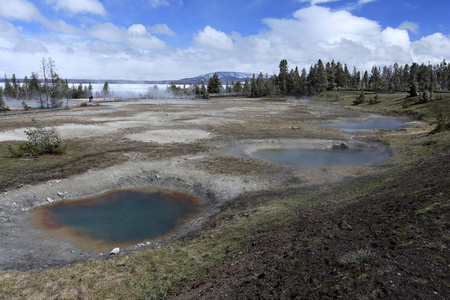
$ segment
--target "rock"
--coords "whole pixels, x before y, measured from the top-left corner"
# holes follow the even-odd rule
[[[350,148],[344,143],[339,144],[341,145],[333,145],[332,149],[335,150],[346,150]]]
[[[47,198],[47,200],[49,203],[53,203],[55,201],[51,198]]]
[[[115,255],[119,253],[120,252],[120,248],[116,247],[118,248],[114,248],[109,254],[111,255]]]
[[[63,196],[64,194],[60,192],[58,192],[57,195],[59,196]]]

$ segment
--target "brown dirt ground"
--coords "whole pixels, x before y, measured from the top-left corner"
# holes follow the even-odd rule
[[[328,203],[340,201],[341,193],[337,193],[321,200],[311,208],[300,208],[293,213],[294,218],[278,225],[270,220],[255,233],[244,251],[228,260],[201,279],[190,282],[173,298],[186,299],[317,299],[333,298],[354,299],[450,299],[450,252],[448,248],[450,239],[450,147],[442,152],[426,159],[393,179],[333,211]],[[239,197],[230,205],[230,209],[245,208],[246,204],[264,195],[259,194],[252,197]],[[213,220],[207,225],[214,227],[221,221]],[[295,195],[296,191],[292,190],[288,194]]]
[[[377,187],[362,192],[352,188],[371,184],[371,174],[357,179],[350,176],[335,193],[325,195],[311,207],[300,207],[294,210],[290,219],[268,220],[258,228],[239,254],[230,256],[223,264],[211,270],[202,278],[190,281],[173,297],[184,299],[256,299],[287,298],[310,299],[334,298],[355,299],[450,299],[450,254],[448,249],[450,238],[450,216],[449,191],[450,149],[448,148],[395,175]],[[50,159],[43,157],[41,167],[39,160],[31,162],[35,168],[24,173],[22,168],[13,168],[0,181],[0,192],[13,191],[24,185],[42,183],[48,180],[66,178],[92,170],[122,165],[124,161],[130,162],[167,160],[184,155],[197,155],[207,153],[206,157],[194,160],[189,167],[208,172],[208,176],[219,181],[227,175],[258,181],[263,178],[276,178],[274,186],[298,184],[301,178],[287,167],[273,165],[244,158],[222,155],[214,150],[227,146],[234,146],[245,140],[281,138],[292,139],[300,138],[345,139],[353,138],[349,134],[318,126],[322,121],[340,117],[359,117],[361,112],[334,107],[310,109],[303,105],[289,106],[285,111],[280,103],[245,101],[241,103],[216,103],[207,117],[215,118],[216,113],[224,114],[223,119],[228,118],[227,112],[233,111],[233,119],[246,121],[245,126],[238,123],[205,123],[194,127],[213,132],[217,137],[197,143],[162,145],[122,140],[124,134],[140,132],[148,128],[125,128],[119,134],[81,139],[73,139],[68,142],[81,148],[67,155]],[[230,212],[226,218],[219,219],[212,217],[198,230],[187,234],[183,240],[200,236],[221,222],[226,222],[233,218],[233,213],[248,214],[248,204],[276,198],[294,197],[320,191],[322,187],[310,182],[308,186],[294,187],[243,194],[223,205],[221,212]],[[391,164],[414,153],[411,138],[430,143],[440,143],[437,137],[428,137],[431,128],[419,129],[409,128],[387,133],[383,131],[355,134],[355,138],[380,142],[390,146],[396,152]],[[197,118],[202,108],[163,108],[142,105],[142,110],[166,113],[168,119],[163,127],[169,129],[187,126],[182,121]],[[7,129],[31,126],[30,116],[2,118],[2,126]],[[56,124],[91,124],[88,116],[80,118],[58,114],[51,120]],[[133,118],[137,111],[124,110],[110,113],[109,118]],[[21,158],[18,163],[29,166],[29,158]],[[263,113],[258,105],[266,108]],[[169,112],[176,115],[172,120]],[[324,174],[320,169],[317,176]]]

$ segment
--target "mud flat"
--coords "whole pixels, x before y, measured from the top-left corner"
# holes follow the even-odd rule
[[[212,101],[166,101],[161,103],[140,101],[109,103],[100,103],[96,106],[59,111],[5,116],[0,119],[6,129],[0,132],[0,142],[25,139],[23,132],[34,117],[56,127],[64,139],[72,142],[85,141],[102,144],[106,138],[112,143],[126,144],[138,141],[141,146],[140,150],[130,150],[125,147],[121,153],[126,160],[104,168],[93,168],[77,175],[64,174],[59,178],[4,191],[0,196],[0,269],[31,269],[65,265],[94,258],[99,259],[109,257],[107,252],[96,252],[33,227],[31,223],[33,209],[54,202],[93,196],[123,188],[160,188],[190,193],[207,201],[209,207],[170,236],[156,241],[148,241],[123,249],[121,253],[147,248],[155,248],[170,242],[199,227],[230,200],[245,193],[292,184],[316,184],[336,182],[342,179],[367,173],[383,167],[383,165],[354,167],[342,166],[313,168],[306,170],[274,163],[255,160],[249,153],[255,149],[304,145],[311,148],[324,148],[344,143],[352,147],[374,148],[388,146],[380,144],[380,136],[395,135],[395,130],[388,131],[366,130],[364,136],[318,125],[318,123],[337,117],[357,119],[359,112],[330,109],[325,104],[303,101],[266,101],[243,99],[220,99]],[[198,151],[185,154],[186,147],[198,147]],[[148,150],[157,151],[158,155],[153,155]],[[25,165],[30,162],[23,158]]]

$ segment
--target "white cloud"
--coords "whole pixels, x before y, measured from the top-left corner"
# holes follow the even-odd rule
[[[413,33],[416,34],[418,34],[419,30],[419,25],[416,23],[411,22],[407,21],[404,21],[399,27],[399,29],[404,29],[408,30]]]
[[[28,22],[35,21],[42,21],[44,18],[36,7],[30,2],[26,0],[0,0],[0,17],[9,20],[19,20]]]
[[[166,47],[165,43],[157,38],[151,35],[146,29],[144,25],[140,24],[134,24],[128,28],[127,32],[128,36],[128,40],[132,46],[141,50],[147,50],[161,49]]]
[[[287,59],[290,67],[298,66],[307,69],[319,59],[325,62],[334,60],[347,64],[349,68],[355,66],[360,70],[370,69],[373,65],[409,64],[414,61],[437,63],[448,57],[450,46],[450,36],[434,34],[411,43],[407,28],[384,28],[375,21],[356,16],[346,10],[334,11],[325,7],[314,5],[295,11],[290,18],[282,19],[269,18],[262,20],[266,27],[259,34],[244,36],[237,32],[227,34],[217,29],[207,26],[193,35],[192,45],[185,48],[171,48],[153,34],[167,34],[174,32],[165,24],[147,26],[140,24],[122,27],[112,23],[104,23],[76,29],[62,21],[41,21],[47,29],[59,27],[57,33],[28,36],[11,22],[0,20],[0,74],[9,74],[16,73],[17,77],[29,76],[32,71],[39,70],[39,61],[42,56],[51,56],[56,62],[59,72],[64,78],[121,79],[142,79],[151,80],[176,79],[221,70],[250,72],[277,73],[280,59]]]
[[[408,34],[407,31],[399,29],[394,29],[390,27],[387,27],[386,29],[381,32],[381,42],[379,46],[379,47],[383,48],[383,44],[386,48],[392,46],[396,46],[407,52],[409,50],[410,46],[410,39]]]
[[[47,52],[47,49],[44,44],[40,42],[33,39],[28,38],[24,38],[16,28],[10,22],[4,21],[0,19],[0,43],[1,47],[5,50],[11,51],[13,53],[21,52],[28,53],[32,54],[42,52]]]
[[[359,9],[366,4],[374,2],[379,0],[358,0],[357,2],[348,4],[346,8],[345,9],[349,11],[351,11]]]
[[[358,4],[361,5],[362,5],[373,2],[378,1],[376,0],[358,0]]]
[[[119,55],[127,50],[122,44],[115,43],[111,43],[100,41],[95,41],[88,43],[87,47],[91,55],[89,56],[94,56],[94,58],[97,54],[110,56],[111,57]],[[78,53],[76,54],[80,55],[80,49],[78,49]]]
[[[172,37],[176,37],[177,36],[175,32],[169,28],[167,24],[157,24],[148,28],[149,31],[155,34],[160,34],[167,35]]]
[[[81,34],[81,33],[80,29],[72,25],[68,24],[63,20],[52,20],[44,19],[41,23],[47,28],[52,30],[56,32],[68,34]]]
[[[424,37],[421,39],[412,43],[412,55],[415,61],[427,63],[427,62],[436,63],[440,62],[444,59],[448,59],[449,52],[450,46],[450,35],[446,36],[441,33],[436,33],[429,36]]]
[[[1,38],[10,39],[15,39],[19,37],[20,36],[18,32],[14,26],[10,23],[6,21],[4,21],[0,19],[0,36]]]
[[[321,3],[325,3],[341,1],[342,0],[296,0],[302,3],[310,3],[312,5],[320,4]]]
[[[47,3],[54,5],[54,9],[58,11],[61,10],[65,10],[75,14],[86,13],[105,16],[106,15],[106,11],[102,3],[97,0],[46,0]]]
[[[48,53],[48,51],[47,47],[43,44],[42,43],[30,40],[25,40],[21,42],[16,44],[12,50],[15,52],[22,52],[34,54],[37,53]]]
[[[146,35],[147,35],[147,31],[144,25],[140,24],[135,24],[131,26],[130,26],[127,31],[129,36],[138,37],[142,37]]]
[[[103,24],[97,24],[95,25],[90,29],[88,31],[90,37],[98,39],[109,42],[120,42],[123,40],[124,36],[124,31],[123,29],[118,27],[111,23],[105,23]]]
[[[57,32],[70,33],[75,33],[79,30],[74,26],[72,26],[61,20],[52,21],[43,16],[35,6],[30,2],[26,0],[16,0],[12,1],[8,0],[0,0],[0,7],[2,8],[0,11],[0,17],[9,20],[18,20],[22,21],[29,22],[35,21],[40,23],[47,28],[53,30]]]
[[[203,30],[198,32],[198,34],[194,35],[193,41],[197,46],[214,49],[230,51],[233,50],[233,42],[231,38],[223,32],[217,30],[208,25]]]
[[[164,49],[166,45],[163,41],[151,35],[147,30],[143,24],[136,24],[132,25],[127,29],[118,27],[111,23],[105,23],[103,24],[97,24],[88,30],[89,36],[104,42],[117,43],[124,47],[127,47],[129,52],[144,50],[145,51],[160,49]],[[109,49],[117,46],[107,46],[103,43],[97,43],[95,49],[105,48]]]
[[[270,28],[267,32],[252,37],[258,44],[254,43],[252,50],[259,54],[259,59],[264,59],[268,61],[270,57],[285,58],[294,63],[307,66],[315,62],[320,58],[324,61],[335,59],[360,68],[370,68],[372,63],[390,64],[396,61],[400,63],[411,60],[409,35],[406,30],[389,28],[383,29],[377,22],[364,18],[355,16],[347,11],[331,11],[331,9],[319,6],[313,6],[295,11],[292,19],[264,19],[265,24]]]
[[[150,5],[154,8],[155,8],[163,6],[170,6],[171,3],[175,2],[181,4],[182,4],[182,0],[149,0]]]

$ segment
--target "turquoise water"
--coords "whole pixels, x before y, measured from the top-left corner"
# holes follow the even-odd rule
[[[362,120],[353,120],[344,122],[329,124],[322,124],[323,126],[337,128],[342,129],[346,131],[355,131],[367,129],[394,129],[392,130],[403,128],[405,127],[403,122],[397,119],[391,118],[374,118],[376,119]]]
[[[90,239],[108,243],[128,243],[156,239],[172,232],[188,220],[201,212],[205,205],[203,200],[188,194],[164,192],[151,192],[144,190],[120,190],[95,197],[69,201],[64,201],[43,207],[47,219],[42,222],[58,229],[66,228]]]
[[[283,164],[291,165],[303,168],[308,168],[330,166],[367,166],[381,163],[389,159],[390,155],[389,151],[364,151],[345,149],[347,150],[329,150],[307,149],[262,149],[252,153],[252,156],[261,160],[275,162]]]

